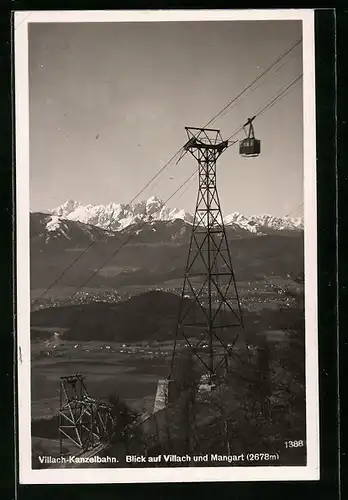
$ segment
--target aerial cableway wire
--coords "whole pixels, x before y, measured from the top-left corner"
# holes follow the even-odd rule
[[[288,85],[280,91],[275,98],[270,101],[267,105],[256,113],[255,117],[259,116],[264,112],[269,109],[277,102],[286,96],[287,92],[301,79],[303,75],[302,74]],[[228,139],[229,141],[245,128],[242,126],[235,131]],[[182,187],[190,180],[190,185],[194,178],[191,174],[190,177],[183,182]],[[179,199],[186,192],[189,186],[180,194]],[[295,208],[303,208],[303,203],[297,207]],[[294,211],[293,211],[286,215],[286,217],[290,216]],[[234,142],[228,146],[231,147],[236,143]],[[194,176],[198,171],[198,169],[195,169]]]
[[[90,249],[96,242],[96,240],[92,240],[92,242],[73,260],[55,280],[36,298],[32,304],[32,307],[36,305],[41,298],[58,283],[61,279]],[[181,151],[182,147],[181,149],[177,151],[165,165],[158,171],[156,175],[152,177],[150,181],[140,190],[126,206],[129,207],[143,192],[153,181],[175,158]],[[108,230],[109,230],[112,223],[111,220]]]
[[[203,127],[204,128],[208,127],[214,121],[228,108],[238,99],[246,92],[257,82],[270,71],[285,57],[293,50],[302,42],[302,39],[299,39],[293,46],[288,49],[285,53],[278,57],[276,61],[259,75],[254,81],[250,84],[232,100]]]
[[[72,298],[83,288],[89,283],[92,278],[106,265],[132,240],[135,236],[135,233],[132,233],[127,239],[124,243],[113,252],[111,256],[106,259],[90,276],[83,284],[79,286],[71,297]],[[276,103],[278,99],[281,99],[285,92],[298,82],[302,76],[302,74],[284,89],[274,98],[260,110],[256,114],[255,116],[260,116],[264,112],[271,107]],[[171,200],[197,173],[197,169],[195,169],[189,177],[176,189],[172,195],[163,202],[163,206]],[[229,139],[234,136],[243,129],[242,125]],[[143,221],[140,226],[140,230],[146,225],[147,221]]]
[[[303,75],[302,74],[280,91],[275,98],[274,98],[265,106],[261,109],[255,114],[255,118],[259,116],[269,109],[283,98],[284,98],[287,92],[298,82],[299,82]],[[181,186],[182,187],[191,180],[190,184],[194,179],[194,175],[198,172],[197,168],[183,183]],[[241,126],[228,138],[228,142],[229,141],[245,128]],[[179,198],[186,192],[189,186],[181,193]],[[228,146],[231,147],[236,143],[234,142]],[[303,207],[303,202],[299,207]],[[289,212],[291,213],[285,216],[288,216],[293,212]]]
[[[256,118],[260,116],[266,111],[269,109],[285,96],[288,91],[297,83],[301,80],[303,74],[300,74],[299,76],[279,92],[268,104],[258,111],[256,112],[255,117]],[[240,127],[228,138],[228,142],[229,141],[244,129],[244,125]]]
[[[249,90],[245,96],[246,97],[247,97],[254,92],[264,85],[265,83],[266,78],[269,77],[274,78],[277,73],[286,65],[290,62],[291,58],[290,58],[286,60],[281,65],[276,68],[274,72],[268,73],[266,77],[257,85]],[[239,103],[234,103],[234,105],[227,109],[220,115],[220,119],[238,104]],[[293,53],[292,57],[296,56],[296,53]]]
[[[135,235],[136,234],[132,234],[121,246],[117,248],[115,252],[100,266],[96,269],[90,277],[80,286],[77,289],[71,297],[72,298],[83,288],[84,288],[89,281],[108,263],[132,240]],[[271,107],[280,99],[284,96],[286,92],[302,78],[302,74],[289,84],[268,103],[261,109],[256,113],[255,117],[258,117]],[[63,275],[68,271],[85,252],[85,251],[76,259],[71,263],[66,270],[62,273],[58,277],[45,291],[42,295],[41,295],[34,301],[33,306],[37,303],[40,298],[60,280]],[[170,197],[163,202],[163,206],[167,203],[194,177],[197,172],[196,168],[191,175],[178,187]],[[228,139],[229,141],[234,137],[241,131],[243,130],[243,126],[240,126]],[[140,230],[148,222],[144,220],[140,226]]]
[[[304,203],[303,202],[298,205],[291,211],[287,213],[285,217],[290,217],[295,216],[293,217],[298,217],[300,216],[299,214],[303,211],[304,207]]]
[[[205,128],[212,124],[216,119],[224,115],[232,106],[241,97],[246,93],[249,94],[260,87],[264,82],[260,82],[255,88],[251,88],[275,67],[282,60],[298,46],[302,43],[302,37],[288,49],[280,56],[269,66],[255,79],[236,96],[215,115],[201,128]],[[137,194],[129,204],[130,205],[149,185],[155,178],[161,174],[164,170],[175,158],[179,154],[183,151],[183,147],[181,147],[163,168],[150,180],[139,194]],[[281,70],[288,61],[285,61],[281,66],[277,68],[273,75],[273,76]],[[192,136],[196,138],[196,135]]]
[[[90,275],[88,279],[81,285],[78,288],[71,297],[72,298],[82,289],[83,289],[90,280],[106,265],[134,238],[135,234],[133,232],[121,246],[117,248],[115,252],[103,262],[103,264],[94,271],[92,275]],[[182,188],[196,173],[195,170],[185,181],[185,182],[178,187],[170,197],[163,202],[163,206],[171,200]],[[143,221],[140,226],[140,230],[146,225],[147,221]]]
[[[302,42],[302,38],[294,44],[284,53],[280,56],[250,84],[246,87],[218,113],[205,124],[203,128],[205,128],[210,125],[223,113],[244,94],[257,82],[270,71],[284,58]],[[64,270],[35,300],[32,304],[34,307],[40,299],[56,284],[57,284],[64,275],[75,265],[78,260],[82,258],[85,253],[97,242],[93,240]],[[182,146],[158,171],[145,185],[131,200],[125,207],[129,207],[145,190],[174,160],[184,149]],[[175,191],[174,195],[191,179],[195,172]]]

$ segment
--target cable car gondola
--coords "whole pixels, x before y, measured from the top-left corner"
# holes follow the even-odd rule
[[[247,137],[240,141],[239,150],[240,155],[246,157],[255,157],[259,155],[261,151],[261,145],[260,140],[255,138],[253,125],[252,123],[256,116],[247,119],[249,120],[246,123],[243,127],[245,131],[245,127],[249,126],[249,129],[247,133]]]

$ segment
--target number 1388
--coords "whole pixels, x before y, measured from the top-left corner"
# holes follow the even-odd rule
[[[302,440],[297,440],[293,441],[286,441],[285,443],[285,447],[288,448],[294,448],[303,447],[304,445],[304,441]]]

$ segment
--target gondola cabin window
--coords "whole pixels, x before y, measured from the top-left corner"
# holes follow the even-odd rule
[[[239,151],[242,156],[257,156],[259,155],[261,151],[261,147],[260,140],[258,140],[254,138],[249,138],[251,139],[245,139],[240,141]]]
[[[241,140],[239,146],[239,152],[241,156],[248,157],[254,157],[259,155],[261,151],[261,144],[260,140],[256,139],[254,133],[254,129],[252,123],[255,117],[249,118],[243,128],[248,136],[245,139]],[[249,128],[247,132],[244,128],[248,126]]]

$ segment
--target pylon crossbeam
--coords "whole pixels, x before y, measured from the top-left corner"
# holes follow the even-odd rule
[[[76,445],[76,446],[81,447],[81,443],[78,442],[74,440],[74,438],[66,433],[65,433],[63,429],[60,429],[61,434],[65,435],[65,437],[66,437]]]
[[[232,267],[230,261],[227,261],[224,255],[216,245],[215,241],[213,238],[212,240],[217,251],[217,256],[220,255],[225,264],[232,274]],[[228,248],[227,246],[227,251],[229,252]],[[223,237],[222,241],[224,239]]]
[[[200,300],[201,300],[198,294],[196,294],[194,289],[189,279],[188,282],[188,283],[190,287],[191,291],[193,295],[196,300],[196,304],[198,304],[200,308],[204,315],[207,319],[208,320],[209,318],[205,309],[202,304]]]
[[[184,339],[185,337],[186,342],[190,348],[191,350],[201,362],[207,369],[208,370],[209,370],[209,366],[207,364],[204,360],[196,350],[192,344],[190,342],[187,336],[183,332]]]
[[[88,407],[86,405],[81,411],[81,412],[77,420],[76,421],[77,424],[81,422],[83,417],[88,411]]]
[[[65,418],[67,420],[74,425],[75,425],[75,421],[71,419],[65,414],[61,411],[59,412],[61,416]]]
[[[207,234],[203,239],[203,240],[200,245],[194,233],[193,234],[193,240],[196,244],[197,248],[197,253],[195,257],[193,259],[191,263],[192,264],[189,264],[185,274],[188,274],[189,272],[192,268],[194,263],[197,259],[200,256],[205,266],[207,265],[207,264],[201,251],[202,248],[207,238]],[[193,242],[191,240],[191,246]]]
[[[240,319],[231,306],[229,302],[229,301],[226,300],[224,295],[221,292],[220,288],[217,286],[216,285],[216,289],[218,293],[219,293],[221,298],[221,303],[219,304],[226,304],[226,305],[229,309],[232,314],[236,317],[239,322],[240,320]],[[214,318],[214,320],[216,316],[215,314]]]
[[[198,296],[200,292],[204,287],[206,283],[206,280],[203,284],[200,291],[196,294],[189,279],[187,279],[187,283],[188,283],[192,292],[193,293],[196,300],[197,301],[192,301],[190,305],[182,316],[181,318],[181,322],[187,317],[189,313],[193,308],[194,305],[198,303],[201,309],[203,309],[200,303],[200,300],[198,300]]]

